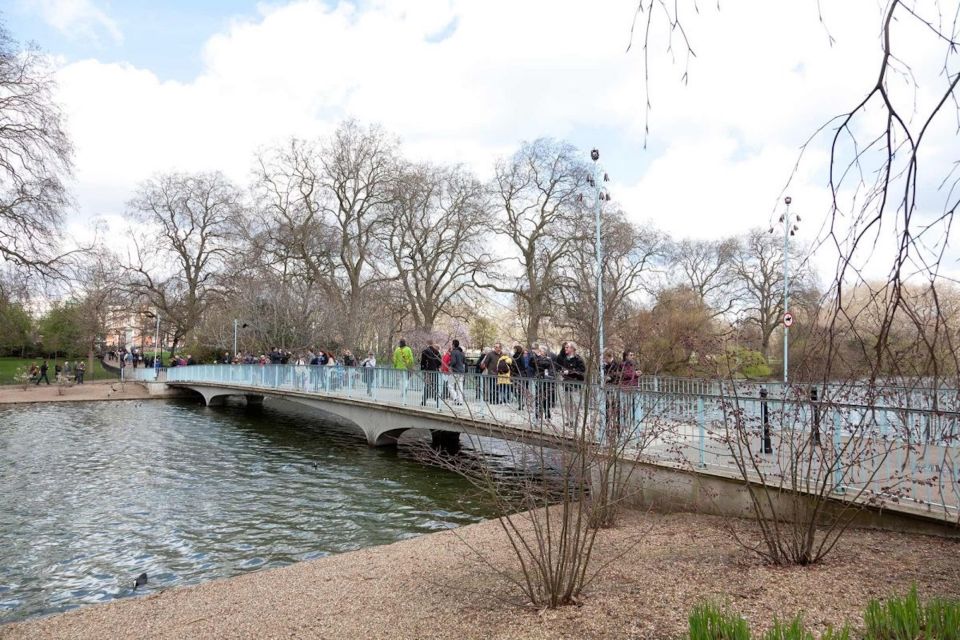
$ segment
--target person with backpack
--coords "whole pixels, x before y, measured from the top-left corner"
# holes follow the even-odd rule
[[[497,404],[509,403],[511,398],[513,366],[514,362],[512,356],[504,353],[497,359],[496,372],[497,378],[496,385]]]
[[[428,399],[437,399],[438,384],[442,360],[438,346],[434,345],[429,345],[421,352],[420,367],[424,380],[423,394],[421,406],[426,406]]]

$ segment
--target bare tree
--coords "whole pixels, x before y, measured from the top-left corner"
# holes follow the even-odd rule
[[[264,233],[269,253],[284,269],[292,268],[322,293],[326,302],[338,311],[339,342],[352,347],[361,333],[359,326],[372,293],[385,279],[380,268],[382,258],[379,234],[384,225],[394,191],[397,157],[397,142],[378,127],[364,128],[355,121],[348,121],[341,124],[331,138],[318,145],[297,141],[262,156],[259,164],[257,188],[260,210],[264,212],[268,227]]]
[[[172,325],[172,351],[201,320],[205,311],[222,293],[226,282],[222,271],[226,261],[233,251],[242,206],[240,192],[221,174],[174,174],[160,175],[143,183],[129,204],[132,217],[149,226],[148,234],[135,239],[136,255],[128,256],[125,266],[126,284],[131,293],[160,310],[163,318]]]
[[[590,171],[573,146],[549,139],[540,139],[530,143],[525,143],[513,157],[497,164],[492,190],[500,208],[499,215],[492,228],[497,241],[490,241],[492,250],[483,258],[491,268],[486,277],[478,280],[480,285],[498,292],[512,294],[522,310],[525,336],[528,345],[538,341],[541,323],[554,313],[553,306],[560,277],[561,263],[572,246],[583,239],[577,236],[578,220],[583,214],[583,208],[577,199],[584,189]]]
[[[951,231],[960,197],[956,158],[936,148],[955,141],[960,124],[958,49],[960,25],[956,3],[891,0],[876,5],[879,21],[857,16],[866,29],[878,28],[880,48],[873,73],[844,79],[849,85],[862,84],[864,93],[810,136],[802,151],[830,148],[826,182],[832,197],[818,249],[832,251],[837,265],[825,300],[827,308],[810,349],[817,353],[826,398],[806,402],[797,386],[785,388],[772,422],[780,423],[779,442],[756,450],[766,424],[767,407],[747,418],[741,401],[731,402],[720,424],[750,496],[763,538],[756,551],[772,562],[815,563],[829,553],[863,503],[882,504],[910,499],[956,521],[956,390],[960,382],[954,310],[949,302],[952,262]],[[644,14],[644,49],[657,17],[665,17],[670,34],[680,34],[688,53],[693,53],[679,15],[695,16],[696,1],[639,0],[638,15]],[[850,353],[858,354],[868,371],[849,369]],[[888,273],[884,283],[872,281],[878,265]],[[829,425],[829,438],[817,438],[821,421]],[[918,487],[931,487],[932,498],[910,491]],[[762,328],[765,351],[770,346],[766,325]],[[818,15],[825,29],[830,20]]]
[[[86,344],[89,371],[93,371],[94,360],[99,342],[105,339],[110,312],[115,306],[122,293],[120,269],[109,254],[103,247],[86,253],[81,263],[81,267],[72,280],[76,287],[75,296],[81,301],[81,312],[78,318]]]
[[[783,242],[760,229],[754,229],[742,239],[733,257],[733,271],[736,277],[735,286],[740,293],[737,311],[742,314],[743,320],[757,327],[761,337],[760,349],[765,357],[770,358],[770,343],[774,330],[781,325],[783,310]],[[790,288],[797,289],[808,286],[810,273],[804,262],[801,250],[791,245],[791,263],[798,266],[790,268]]]
[[[442,315],[456,315],[463,302],[463,294],[473,285],[473,274],[484,265],[472,257],[479,253],[484,231],[490,224],[489,207],[485,191],[480,182],[461,168],[442,169],[421,165],[407,165],[399,172],[391,205],[392,213],[382,232],[407,301],[416,331],[428,333],[433,331],[436,320]]]
[[[671,263],[674,267],[673,272],[676,284],[687,286],[699,297],[702,303],[711,309],[716,316],[726,315],[733,307],[735,300],[732,292],[735,275],[733,267],[739,242],[735,237],[719,240],[695,240],[687,239],[677,242],[671,242],[667,252]]]
[[[53,100],[54,82],[39,53],[30,47],[22,51],[0,23],[0,255],[4,259],[23,266],[40,275],[61,277],[58,235],[62,224],[63,210],[70,204],[64,181],[71,173],[72,147],[63,128],[61,109]]]
[[[614,328],[613,319],[625,315],[625,309],[631,298],[648,288],[651,268],[665,253],[665,235],[650,227],[642,228],[629,222],[622,211],[603,212],[601,227],[604,311],[604,327]],[[571,245],[563,261],[562,283],[557,297],[564,302],[565,321],[576,330],[580,343],[596,345],[597,325],[597,289],[595,245],[591,231],[595,234],[593,221],[583,218],[575,233],[582,241]]]

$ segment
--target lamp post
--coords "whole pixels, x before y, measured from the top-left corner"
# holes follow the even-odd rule
[[[788,382],[789,330],[792,323],[792,315],[789,310],[789,239],[796,230],[796,226],[791,224],[790,211],[791,197],[787,196],[783,199],[786,206],[785,215],[780,219],[784,224],[783,274],[783,323],[784,327],[783,350],[783,380],[785,386]]]
[[[238,320],[236,318],[233,322],[234,326],[234,332],[233,351],[233,355],[235,359],[237,356],[237,350],[238,328]]]
[[[589,153],[594,165],[593,177],[588,180],[595,190],[594,206],[595,220],[595,245],[597,304],[597,330],[598,340],[597,363],[599,378],[600,401],[598,409],[600,420],[601,438],[606,428],[606,408],[604,362],[605,341],[604,328],[603,275],[601,221],[601,209],[604,198],[609,199],[609,193],[604,193],[601,183],[601,169],[599,163],[599,150],[595,148]],[[608,176],[604,173],[602,177],[604,182],[608,181]]]
[[[159,370],[161,363],[161,355],[159,341],[160,337],[160,319],[159,308],[156,311],[155,350],[154,366],[155,370]]]

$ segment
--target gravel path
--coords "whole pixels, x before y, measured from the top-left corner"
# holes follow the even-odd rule
[[[815,568],[778,568],[765,566],[729,540],[722,518],[689,514],[629,513],[615,529],[600,533],[597,559],[614,558],[639,537],[641,542],[618,560],[589,588],[581,605],[543,612],[524,607],[518,595],[463,543],[482,550],[495,564],[508,568],[512,562],[497,522],[488,522],[392,544],[191,587],[152,593],[148,587],[142,595],[55,616],[0,627],[1,638],[389,638],[676,638],[683,633],[691,606],[706,598],[727,602],[757,626],[802,611],[813,627],[858,620],[868,599],[904,592],[915,582],[922,595],[960,596],[960,541],[865,530],[851,531],[827,562]],[[751,522],[737,521],[732,525],[748,535],[754,530]]]
[[[38,385],[30,384],[25,387],[18,385],[8,385],[0,386],[0,404],[13,404],[43,402],[67,402],[135,399],[149,399],[157,396],[151,396],[143,385],[137,383],[113,381],[104,380],[69,386],[60,386],[55,383],[48,385],[44,384]]]

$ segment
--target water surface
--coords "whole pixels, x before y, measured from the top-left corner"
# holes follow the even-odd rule
[[[133,577],[144,571],[150,575],[146,591],[180,586],[394,541],[480,520],[488,514],[465,480],[453,473],[422,463],[410,445],[392,449],[370,449],[359,431],[327,423],[315,413],[284,402],[269,402],[262,408],[235,406],[209,408],[189,403],[167,401],[29,404],[0,409],[0,541],[0,623],[132,595]]]

